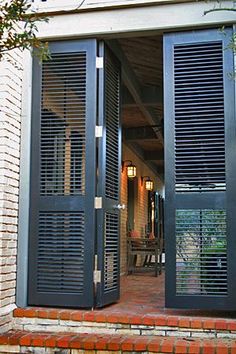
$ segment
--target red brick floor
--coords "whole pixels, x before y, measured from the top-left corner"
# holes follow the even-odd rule
[[[137,275],[133,275],[125,276],[121,277],[121,294],[120,299],[118,303],[111,306],[106,310],[110,311],[121,310],[127,313],[129,312],[143,314],[158,312],[163,310],[165,301],[164,298],[164,273],[160,276],[156,277],[152,275],[147,275],[141,273]]]
[[[236,318],[236,312],[214,311],[168,309],[165,308],[165,292],[164,288],[165,278],[164,272],[161,276],[155,277],[150,273],[150,275],[140,273],[136,275],[123,276],[121,279],[121,294],[120,301],[116,304],[109,306],[102,311],[107,312],[123,312],[128,315],[136,313],[140,315],[144,315],[148,314],[153,315],[160,315],[165,314],[174,315],[210,317],[232,318]]]

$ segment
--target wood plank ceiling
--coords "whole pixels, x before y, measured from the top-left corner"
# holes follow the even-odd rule
[[[125,143],[133,149],[158,175],[163,176],[163,99],[162,95],[163,85],[162,40],[162,35],[154,36],[130,38],[125,38],[113,41],[111,48],[115,51],[122,63],[123,90],[122,99],[122,116],[123,136]]]

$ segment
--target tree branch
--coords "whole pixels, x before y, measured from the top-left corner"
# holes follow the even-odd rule
[[[31,14],[28,14],[28,9],[29,11],[31,5],[28,2],[28,0],[0,0],[1,4],[0,5],[0,61],[5,52],[18,48],[30,50],[32,47],[37,49],[36,55],[42,60],[46,60],[50,58],[48,44],[38,39],[36,34],[38,30],[37,25],[40,21],[48,22],[48,18],[42,17],[35,13]]]
[[[19,45],[16,45],[16,46],[4,49],[0,49],[0,55],[3,53],[8,52],[15,49],[20,48],[22,47],[20,43]]]
[[[207,10],[204,12],[204,16],[205,15],[212,12],[221,11],[236,11],[236,8],[212,8],[214,9]]]

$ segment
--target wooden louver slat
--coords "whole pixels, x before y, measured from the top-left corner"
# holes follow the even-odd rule
[[[85,118],[86,90],[86,52],[74,53],[52,54],[52,60],[43,63],[42,70],[42,90],[41,113],[41,170],[40,174],[41,178],[40,188],[42,196],[62,195],[73,195],[84,194],[85,190],[85,126],[86,122]]]
[[[47,292],[55,293],[58,292],[82,294],[83,290],[84,278],[84,212],[79,212],[67,213],[59,212],[55,213],[41,212],[39,216],[38,256],[37,279],[37,290],[42,293]]]
[[[107,56],[105,66],[106,64],[105,89],[106,93],[105,104],[106,126],[106,158],[105,191],[106,198],[110,198],[115,200],[119,199],[119,133],[119,115],[120,95],[119,91],[120,85],[120,72],[109,56]]]
[[[174,82],[175,104],[175,183],[177,192],[185,191],[198,191],[225,190],[225,155],[224,120],[223,66],[222,47],[222,42],[215,42],[210,45],[202,43],[180,45],[176,45],[174,49]]]
[[[181,210],[179,208],[176,212],[176,295],[227,295],[228,288],[227,277],[227,249],[226,226],[226,210],[194,209]]]
[[[104,292],[106,293],[110,291],[117,290],[119,273],[119,267],[118,265],[119,261],[118,257],[119,257],[117,250],[118,250],[119,236],[119,219],[118,214],[106,213],[105,218],[105,233],[104,266],[105,264],[104,271]]]

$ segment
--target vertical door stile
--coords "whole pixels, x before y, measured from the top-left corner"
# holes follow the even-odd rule
[[[165,152],[165,184],[166,188],[165,209],[166,269],[166,307],[233,310],[236,306],[234,301],[236,268],[234,260],[236,256],[235,238],[236,226],[235,216],[236,210],[236,164],[235,159],[236,137],[234,83],[230,76],[234,70],[232,50],[226,48],[232,32],[227,28],[224,35],[216,30],[202,30],[164,35],[164,68]]]

